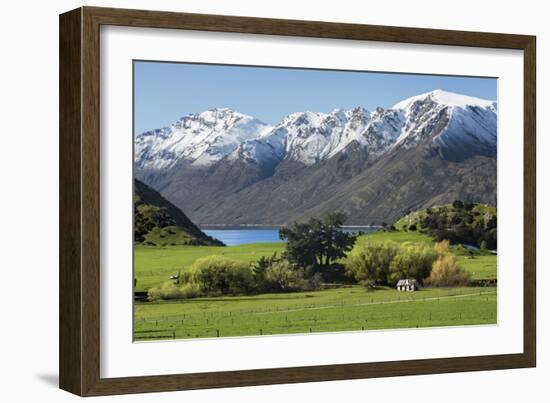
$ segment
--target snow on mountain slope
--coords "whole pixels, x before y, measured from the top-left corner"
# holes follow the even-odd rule
[[[426,137],[432,137],[432,145],[444,148],[459,147],[463,153],[465,147],[476,148],[482,153],[490,153],[496,149],[497,133],[497,102],[461,95],[439,90],[435,90],[429,93],[418,95],[397,103],[392,109],[401,111],[405,119],[401,133],[395,143],[394,147],[402,146],[406,148],[413,147]]]
[[[342,150],[353,141],[366,145],[365,139],[361,135],[365,130],[370,119],[369,112],[359,107],[348,111],[337,109],[327,114],[310,112],[302,112],[291,114],[273,129],[273,134],[282,140],[285,148],[286,158],[304,163],[306,165],[310,165],[333,156]]]
[[[399,110],[378,108],[372,113],[370,121],[366,129],[362,134],[362,137],[366,143],[367,150],[371,153],[378,155],[383,153],[393,146],[403,130],[405,120],[403,112]]]
[[[255,118],[224,108],[208,110],[199,114],[191,114],[180,119],[170,126],[138,135],[135,140],[135,163],[139,169],[165,169],[172,166],[181,159],[188,160],[194,165],[208,165],[218,161],[235,150],[241,143],[270,131],[271,127]]]
[[[365,131],[370,119],[370,113],[361,107],[350,110],[337,109],[329,113],[305,112],[299,112],[291,114],[269,132],[263,134],[253,139],[246,140],[228,157],[233,160],[240,158],[258,163],[267,162],[272,164],[285,158],[301,162],[306,165],[311,165],[324,159],[329,158],[346,148],[351,142],[356,141],[365,146],[369,145],[362,133]]]
[[[469,106],[490,107],[495,102],[478,98],[450,92],[438,89],[433,91],[408,98],[397,103],[390,109],[395,109],[408,110],[415,101],[422,101],[428,98],[442,105],[464,107]]]
[[[231,161],[238,159],[256,164],[273,166],[284,159],[298,161],[306,165],[311,165],[334,156],[353,143],[362,146],[368,154],[378,156],[395,147],[410,148],[429,138],[434,149],[444,156],[452,155],[450,149],[455,149],[454,157],[465,156],[478,151],[482,154],[491,155],[496,152],[497,106],[495,102],[439,90],[407,98],[388,109],[378,108],[371,113],[360,107],[349,110],[337,109],[329,113],[309,112],[298,112],[290,114],[277,125],[272,127],[254,118],[225,108],[208,110],[199,114],[192,114],[182,118],[171,126],[137,135],[135,142],[135,162],[138,169],[164,170],[171,167],[181,160],[189,161],[193,166],[209,166],[225,158]]]
[[[283,159],[285,155],[284,142],[284,137],[282,132],[276,132],[270,131],[256,138],[250,139],[240,144],[238,148],[229,155],[228,159],[232,161],[240,159],[248,162],[252,162],[258,164],[267,164],[272,165]]]

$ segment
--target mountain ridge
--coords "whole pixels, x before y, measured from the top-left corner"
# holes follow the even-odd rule
[[[285,117],[278,125],[270,126],[252,117],[227,109],[215,109],[180,119],[173,129],[159,129],[136,137],[136,175],[189,214],[193,221],[203,224],[283,223],[336,209],[344,210],[355,224],[390,222],[407,209],[429,207],[428,203],[467,199],[496,204],[496,160],[497,104],[492,101],[437,90],[400,101],[392,108],[377,108],[372,113],[361,107],[346,110],[336,109],[328,113],[310,112],[297,112]],[[207,122],[208,130],[197,125],[201,120]],[[200,143],[205,139],[214,140],[207,144]],[[154,164],[157,157],[162,163]],[[212,121],[216,116],[222,121]]]
[[[488,128],[486,132],[496,131],[496,102],[437,90],[405,99],[386,109],[379,107],[373,113],[359,106],[349,110],[339,109],[326,113],[308,111],[291,113],[273,127],[253,117],[225,108],[213,108],[203,112],[190,114],[179,119],[170,126],[140,134],[136,138],[135,162],[138,169],[167,169],[182,159],[197,165],[211,165],[228,156],[234,159],[241,155],[260,164],[266,160],[277,162],[286,157],[291,158],[309,165],[334,156],[354,141],[366,147],[370,153],[380,154],[392,147],[414,142],[431,119],[422,116],[426,106],[436,113],[447,113],[450,120],[464,118],[455,112],[461,109],[476,108],[483,111],[493,126]],[[445,145],[444,137],[439,140],[441,146]],[[497,140],[488,138],[485,132],[485,141]],[[495,114],[495,119],[490,119],[491,114]]]

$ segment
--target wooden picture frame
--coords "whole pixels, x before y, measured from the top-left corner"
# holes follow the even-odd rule
[[[534,36],[320,22],[241,17],[87,7],[82,7],[60,15],[60,346],[60,388],[78,395],[86,396],[305,382],[519,368],[532,367],[536,365],[536,291],[535,287],[536,227],[535,117],[536,107],[536,42]],[[116,378],[100,378],[99,256],[100,232],[99,112],[100,30],[101,25],[159,28],[359,40],[523,50],[524,55],[524,291],[523,353],[498,355],[283,368]]]

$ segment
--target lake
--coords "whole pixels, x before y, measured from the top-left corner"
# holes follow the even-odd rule
[[[246,227],[201,227],[202,231],[208,235],[213,237],[221,241],[228,246],[232,246],[246,244],[273,242],[285,242],[279,239],[279,227],[256,227],[248,226]],[[343,227],[344,231],[349,232],[357,232],[361,231],[366,233],[378,230],[378,228],[368,227]]]

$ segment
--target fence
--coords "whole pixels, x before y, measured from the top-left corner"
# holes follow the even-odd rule
[[[204,311],[191,313],[187,312],[146,318],[137,316],[134,323],[135,329],[134,336],[135,340],[147,340],[193,338],[208,338],[238,336],[260,336],[282,334],[352,331],[366,331],[378,329],[408,328],[441,326],[485,324],[497,323],[496,291],[460,295],[435,297],[401,296],[397,298],[379,301],[373,300],[354,304],[344,300],[328,305],[306,304],[295,304],[284,307],[266,307],[259,309],[236,309],[224,311],[209,311],[210,307],[205,307]]]

